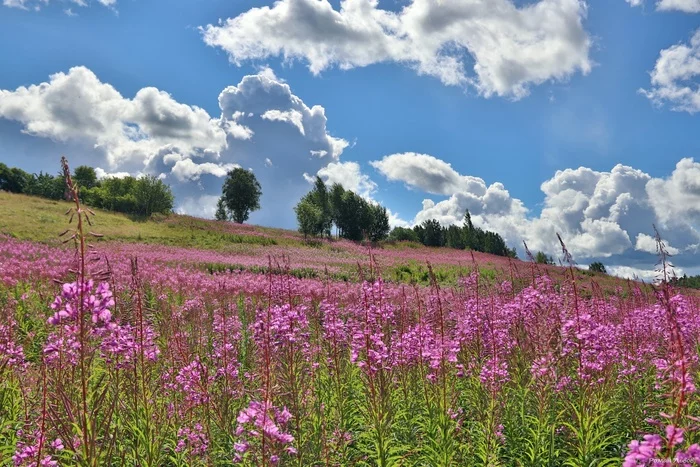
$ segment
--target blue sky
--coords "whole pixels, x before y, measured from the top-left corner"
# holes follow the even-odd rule
[[[700,139],[696,138],[700,106],[700,0],[538,0],[408,0],[400,2],[286,0],[276,3],[255,1],[31,0],[3,0],[0,16],[0,160],[32,172],[57,170],[59,156],[66,153],[73,165],[88,163],[108,174],[154,173],[173,185],[179,211],[211,216],[226,170],[236,165],[253,169],[263,185],[263,209],[251,217],[252,222],[294,228],[293,205],[309,187],[305,178],[318,174],[330,182],[337,181],[390,208],[396,226],[434,218],[446,224],[459,221],[468,207],[478,224],[499,231],[511,245],[557,252],[555,233],[560,231],[581,264],[600,259],[621,275],[651,276],[655,261],[648,238],[655,223],[675,253],[681,271],[700,274]]]

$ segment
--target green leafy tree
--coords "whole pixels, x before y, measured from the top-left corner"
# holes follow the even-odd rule
[[[552,265],[554,264],[554,260],[552,256],[549,256],[544,253],[545,252],[539,251],[538,252],[535,256],[535,262],[539,264],[543,264]]]
[[[340,207],[340,213],[337,225],[342,232],[341,236],[349,240],[360,241],[363,237],[363,230],[368,224],[368,218],[371,223],[371,216],[369,215],[366,201],[358,195],[351,191],[344,191]]]
[[[323,213],[307,196],[299,202],[295,208],[299,230],[303,234],[306,239],[309,236],[315,237],[323,232],[322,227],[322,219]]]
[[[225,205],[228,210],[231,214],[231,218],[238,223],[242,223],[249,219],[250,212],[260,209],[259,199],[262,193],[260,185],[252,171],[250,171],[240,168],[236,168],[229,172],[222,188],[222,193]]]
[[[24,193],[32,178],[30,174],[18,168],[10,168],[3,163],[0,163],[0,190],[16,193]]]
[[[336,225],[338,236],[342,234],[340,226],[343,222],[340,219],[343,207],[343,197],[345,193],[345,189],[338,183],[334,183],[329,191],[329,200],[331,211],[331,216],[332,222]]]
[[[443,229],[439,222],[434,219],[424,221],[421,225],[422,229],[422,243],[427,246],[437,247],[444,246],[444,236]]]
[[[405,241],[420,242],[420,239],[418,235],[413,229],[402,227],[396,227],[389,233],[389,239],[395,241]]]
[[[597,261],[592,263],[591,263],[588,268],[591,271],[600,273],[607,274],[606,268],[602,262]]]
[[[320,216],[318,220],[322,234],[330,236],[331,230],[333,223],[333,208],[332,210],[330,195],[326,186],[322,179],[318,175],[315,180],[313,191],[309,192],[310,200],[320,211]]]
[[[135,214],[150,216],[155,213],[168,214],[172,212],[174,202],[174,198],[170,186],[154,176],[149,175],[138,178],[133,187],[133,195],[135,200],[136,208]]]
[[[111,177],[102,180],[100,186],[89,190],[83,194],[84,199],[87,204],[104,209],[119,212],[134,214],[137,212],[136,199],[134,195],[134,191],[137,179],[133,177],[129,176],[123,178]]]
[[[465,249],[466,245],[465,236],[463,231],[460,227],[455,225],[450,225],[445,232],[446,236],[445,240],[446,246],[457,249]]]
[[[223,197],[224,196],[220,197],[217,203],[217,209],[215,215],[215,219],[218,221],[224,221],[228,220],[229,216],[226,207],[225,202]]]
[[[374,242],[386,239],[388,236],[390,230],[389,219],[386,208],[378,204],[374,205],[375,204],[366,204],[370,214],[370,225],[365,230],[369,239]]]
[[[77,183],[81,190],[90,189],[98,185],[97,175],[95,169],[89,166],[83,165],[75,168],[73,176],[73,181]]]
[[[53,176],[47,173],[40,172],[38,175],[34,174],[28,182],[25,188],[25,193],[30,195],[39,196],[50,199],[59,200],[64,198],[65,192],[65,183],[62,175],[58,176]]]

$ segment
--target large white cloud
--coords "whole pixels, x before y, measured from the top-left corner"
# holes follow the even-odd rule
[[[0,118],[17,122],[26,134],[55,141],[59,147],[70,145],[69,155],[73,164],[86,163],[100,168],[100,174],[154,174],[173,186],[178,211],[199,215],[212,213],[226,172],[237,166],[253,169],[263,189],[262,210],[251,215],[251,222],[294,227],[293,206],[308,188],[304,174],[319,174],[330,181],[341,181],[350,188],[368,196],[377,188],[356,163],[339,160],[349,142],[329,134],[325,109],[319,105],[308,106],[268,69],[245,77],[236,85],[225,88],[218,97],[221,116],[212,117],[204,109],[178,102],[164,91],[150,87],[139,90],[132,98],[124,97],[112,86],[99,80],[92,71],[84,67],[74,67],[69,72],[53,74],[47,82],[13,90],[0,90]]]
[[[677,44],[661,51],[654,68],[651,73],[651,88],[647,90],[643,89],[639,91],[657,105],[663,105],[668,104],[673,110],[694,113],[700,111],[700,29],[694,33],[689,44]]]
[[[412,0],[398,12],[379,8],[377,0],[341,0],[339,10],[334,9],[328,0],[279,0],[274,5],[255,8],[215,25],[211,24],[202,28],[203,38],[208,45],[223,48],[234,64],[281,55],[285,60],[304,59],[314,75],[334,66],[347,69],[385,62],[403,63],[413,68],[420,74],[434,76],[447,85],[472,85],[484,96],[499,95],[518,99],[526,95],[530,86],[552,80],[563,80],[577,72],[588,73],[592,66],[589,56],[591,41],[582,24],[588,11],[584,0],[542,0],[519,6],[511,0]]]
[[[66,73],[52,74],[48,82],[10,90],[0,90],[0,118],[21,122],[25,133],[62,142],[77,141],[92,145],[106,156],[106,161],[110,169],[122,168],[136,170],[160,153],[177,154],[181,159],[203,157],[218,158],[221,151],[227,147],[227,135],[219,119],[212,118],[201,108],[178,103],[169,94],[154,88],[143,88],[131,99],[123,97],[112,85],[100,81],[92,71],[84,67],[73,67]]]
[[[524,239],[532,250],[556,254],[560,250],[555,234],[560,233],[575,258],[607,258],[649,249],[646,235],[652,230],[652,224],[656,224],[673,247],[669,247],[669,252],[679,253],[698,243],[700,219],[700,164],[690,159],[681,160],[669,178],[655,178],[637,169],[619,164],[606,173],[583,167],[558,171],[540,186],[544,195],[543,208],[538,216],[532,216],[521,201],[510,196],[508,190],[499,181],[488,185],[484,180],[459,174],[448,164],[434,157],[421,154],[406,153],[388,156],[371,164],[390,180],[403,182],[410,187],[450,197],[437,202],[427,198],[412,222],[416,224],[429,219],[436,219],[444,225],[461,224],[466,210],[470,211],[475,224],[500,233],[510,244],[520,248]],[[679,255],[682,261],[692,261],[691,257]]]

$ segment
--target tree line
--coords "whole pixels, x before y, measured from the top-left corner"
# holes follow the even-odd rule
[[[509,248],[500,234],[477,227],[473,225],[468,209],[465,214],[462,226],[454,225],[447,227],[442,226],[437,220],[433,219],[426,220],[412,228],[398,227],[394,228],[389,236],[389,240],[400,241],[411,241],[421,243],[426,246],[437,247],[448,247],[462,250],[467,249],[475,251],[513,258],[517,257],[515,248]]]
[[[356,241],[367,240],[375,242],[384,240],[417,242],[427,246],[466,249],[503,256],[516,257],[516,249],[508,247],[502,237],[497,233],[474,226],[469,211],[465,213],[463,225],[444,227],[435,219],[427,220],[413,228],[397,227],[391,230],[387,211],[385,207],[367,200],[351,190],[347,190],[337,183],[327,187],[323,180],[317,176],[313,187],[294,208],[299,230],[306,237],[331,237],[334,226],[338,237]],[[174,198],[171,188],[160,179],[150,176],[97,179],[95,168],[83,165],[74,169],[73,180],[79,185],[81,201],[90,206],[113,211],[146,216],[156,213],[172,213]],[[252,171],[236,168],[228,173],[222,187],[222,194],[218,201],[215,217],[218,221],[231,220],[238,223],[247,221],[251,212],[260,209],[261,186]],[[0,190],[38,196],[56,200],[65,198],[65,182],[62,174],[54,176],[48,173],[30,174],[18,168],[11,168],[0,162]]]
[[[137,178],[129,176],[121,178],[109,177],[99,180],[93,167],[84,165],[76,167],[72,176],[73,180],[79,187],[79,195],[83,203],[92,207],[135,215],[148,216],[157,213],[168,214],[172,212],[174,199],[170,186],[159,179],[150,175]],[[42,197],[55,200],[66,199],[64,174],[52,175],[48,173],[30,174],[18,168],[11,168],[0,162],[0,190]]]
[[[674,277],[670,279],[670,283],[675,286],[680,287],[692,288],[696,289],[700,289],[700,275],[691,276],[687,276],[685,273],[682,277]]]

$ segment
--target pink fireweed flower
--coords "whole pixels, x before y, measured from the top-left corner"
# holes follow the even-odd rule
[[[46,363],[51,366],[58,365],[61,361],[65,364],[78,365],[79,355],[81,344],[79,338],[79,327],[76,325],[64,325],[61,329],[50,334],[43,348],[44,358]]]
[[[21,368],[25,363],[25,357],[22,345],[18,345],[12,340],[11,326],[15,326],[13,322],[6,325],[0,323],[0,369],[5,368]]]
[[[263,437],[272,442],[268,452],[272,455],[278,455],[284,452],[291,454],[296,454],[296,450],[292,445],[295,437],[284,431],[292,416],[286,407],[280,409],[269,403],[265,404],[257,401],[251,401],[247,407],[240,411],[237,419],[238,425],[235,433],[242,438],[235,444],[237,453],[233,458],[238,462],[242,461],[244,454],[249,451],[253,442]]]
[[[186,402],[193,406],[205,405],[209,400],[209,387],[213,381],[213,376],[209,374],[208,367],[200,361],[199,357],[195,357],[193,361],[184,367],[180,369],[175,378],[176,386],[185,396]]]
[[[196,423],[193,428],[187,427],[183,427],[179,429],[177,434],[178,438],[178,442],[176,446],[176,452],[182,452],[186,451],[193,455],[198,456],[204,455],[208,449],[209,441],[204,429],[200,423]]]
[[[691,464],[700,458],[700,447],[696,444],[689,446],[687,450],[677,449],[678,446],[684,442],[684,429],[668,424],[665,428],[665,438],[657,434],[645,434],[642,441],[634,440],[629,443],[629,450],[624,459],[623,467],[628,467],[654,465],[680,465]],[[671,449],[671,452],[665,452],[667,447]]]
[[[22,441],[18,442],[12,459],[14,467],[32,467],[36,466],[45,467],[54,467],[58,466],[58,461],[54,460],[52,455],[46,453],[48,448],[49,450],[58,451],[62,450],[64,447],[60,439],[55,440],[47,446],[44,435],[37,429],[33,434],[30,444]],[[20,438],[24,437],[25,433],[20,430],[16,434]],[[42,452],[43,456],[40,458],[39,445],[44,445]]]
[[[133,364],[139,359],[141,354],[146,361],[155,362],[160,354],[160,350],[155,342],[156,334],[150,324],[143,324],[143,336],[141,336],[141,327],[128,324],[118,325],[112,322],[109,327],[103,328],[96,330],[96,334],[101,335],[102,339],[100,346],[101,353],[107,362],[118,361],[118,367],[124,367],[128,365]]]
[[[104,326],[110,323],[112,318],[110,309],[115,303],[108,283],[104,282],[100,283],[95,291],[93,280],[86,281],[63,284],[61,292],[50,306],[56,312],[48,320],[49,324],[56,325],[74,322],[78,319],[78,313],[81,309],[85,314],[90,313],[93,324],[97,326]],[[79,302],[82,294],[82,304]]]

